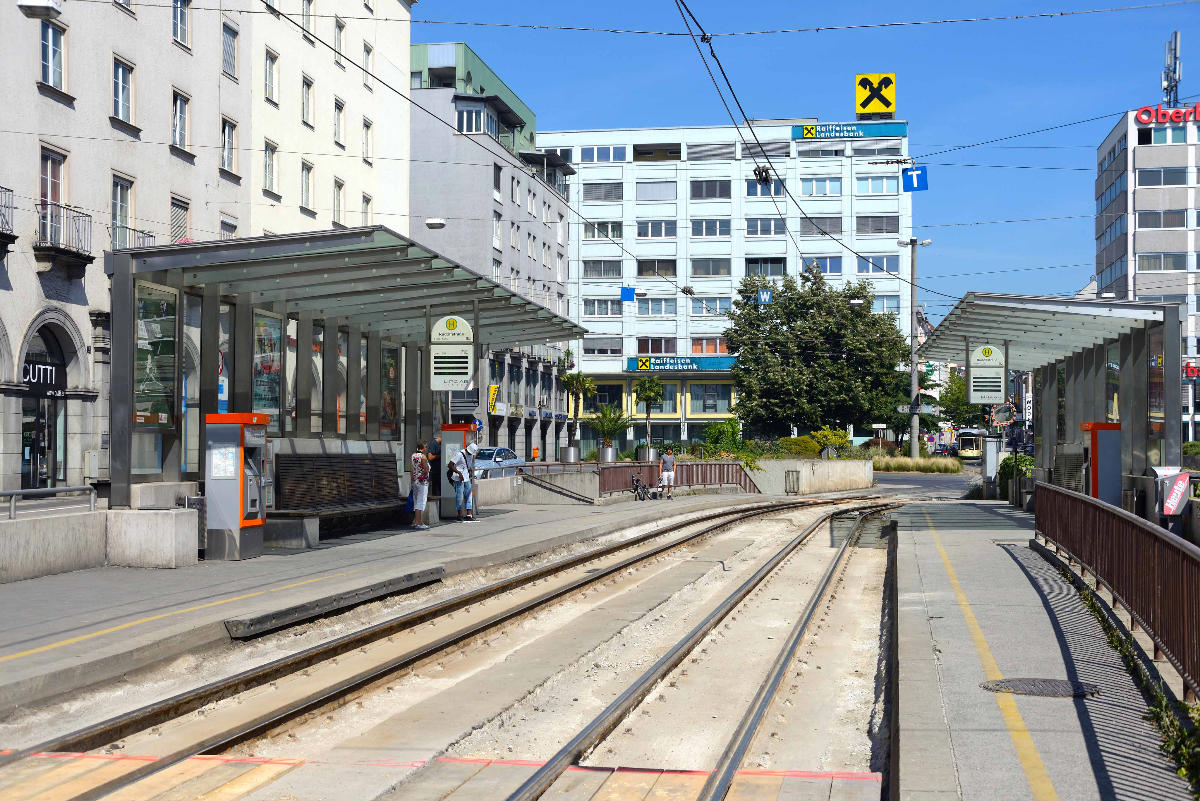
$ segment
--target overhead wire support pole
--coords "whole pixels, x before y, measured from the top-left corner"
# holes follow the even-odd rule
[[[910,310],[910,421],[910,458],[919,459],[920,394],[917,357],[918,322],[917,305],[917,260],[918,240],[912,236],[909,241],[911,253]]]

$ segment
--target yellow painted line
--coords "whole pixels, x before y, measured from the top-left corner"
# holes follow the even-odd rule
[[[29,799],[38,798],[54,787],[98,768],[99,764],[80,761],[72,761],[57,766],[50,770],[23,780],[0,790],[0,801],[29,801]]]
[[[105,797],[105,801],[148,801],[200,775],[225,763],[190,759],[149,776],[134,784],[121,789]]]
[[[347,571],[301,581],[266,590],[261,590],[245,594],[145,617],[100,630],[58,641],[16,653],[0,656],[0,663],[52,650],[170,617],[214,607],[274,592],[281,591],[350,574],[356,571]]]
[[[242,797],[273,781],[297,766],[294,765],[267,764],[258,766],[219,787],[213,789],[199,797],[196,801],[233,801]]]
[[[1044,764],[1020,713],[1013,695],[1006,693],[993,693],[994,697],[1033,795],[1034,801],[1057,801],[1058,797]],[[929,530],[944,566],[986,677],[988,681],[1003,679],[1002,674],[963,590],[930,516],[924,511]]]

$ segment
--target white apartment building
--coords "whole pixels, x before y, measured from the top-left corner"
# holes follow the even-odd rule
[[[406,232],[408,123],[403,98],[378,86],[346,61],[366,58],[401,92],[408,91],[395,64],[407,65],[408,24],[377,25],[373,19],[408,22],[408,1],[280,0],[277,10],[309,25],[311,37],[251,0],[220,8],[192,3],[80,2],[64,0],[62,16],[53,21],[27,19],[13,2],[0,7],[0,33],[10,65],[0,77],[0,103],[13,112],[0,137],[0,253],[5,252],[0,278],[0,487],[7,489],[107,480],[109,300],[101,253],[119,247],[325,229],[338,222],[351,226],[389,211],[388,225]],[[311,206],[302,206],[299,176],[304,160],[312,165]],[[304,76],[312,80],[311,129],[300,120]],[[267,99],[267,48],[276,55],[274,99]],[[342,12],[343,64],[317,39],[336,42]],[[376,149],[393,159],[384,167],[373,156]],[[341,129],[335,122],[335,98],[342,103]]]
[[[582,370],[593,377],[600,391],[588,404],[617,403],[640,419],[646,412],[632,396],[632,383],[647,372],[657,375],[665,389],[663,402],[650,408],[654,443],[700,440],[706,425],[729,417],[737,396],[729,372],[733,362],[723,338],[726,311],[743,277],[798,275],[802,264],[816,264],[832,283],[867,280],[874,284],[876,311],[894,313],[905,336],[910,328],[908,248],[896,243],[911,236],[911,197],[900,188],[900,166],[888,162],[908,155],[906,122],[819,123],[815,118],[755,122],[760,145],[745,146],[732,126],[542,132],[537,143],[544,150],[553,151],[575,168],[569,187],[570,204],[588,220],[571,219],[568,293],[571,316],[594,334],[572,345]],[[768,155],[777,172],[766,186],[755,180],[755,163],[766,167]],[[584,429],[582,443],[584,453],[597,445]],[[806,219],[785,192],[786,186],[812,220]],[[633,299],[621,301],[622,289],[633,290]],[[870,263],[856,257],[849,248],[869,257]]]

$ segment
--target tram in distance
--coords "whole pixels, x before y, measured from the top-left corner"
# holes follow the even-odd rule
[[[965,428],[959,430],[957,436],[958,453],[961,459],[980,459],[982,455],[982,440],[987,433],[985,429],[971,429]]]

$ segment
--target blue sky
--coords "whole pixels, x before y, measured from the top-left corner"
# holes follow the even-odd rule
[[[1062,18],[718,38],[714,46],[751,118],[813,116],[829,121],[853,119],[854,73],[897,72],[898,114],[910,122],[910,150],[914,155],[1111,113],[1111,118],[929,158],[930,190],[915,196],[914,217],[918,235],[935,241],[920,253],[920,285],[958,296],[969,290],[1035,293],[1069,292],[1084,286],[1094,270],[1093,222],[1089,216],[1040,222],[955,226],[945,224],[1093,214],[1095,148],[1116,122],[1116,111],[1159,102],[1163,44],[1174,29],[1181,30],[1184,72],[1181,95],[1200,94],[1200,50],[1200,4]],[[413,24],[413,42],[467,41],[537,113],[540,130],[729,123],[689,38]],[[709,32],[1052,12],[1132,4],[1131,0],[1042,0],[1038,2],[932,2],[903,4],[846,0],[824,6],[787,0],[734,3],[692,0],[691,8]],[[503,4],[471,0],[451,4],[425,0],[414,6],[413,18],[670,30],[683,30],[673,0]],[[948,310],[947,299],[921,294],[935,320]],[[942,163],[1068,167],[1060,170],[946,166]],[[1076,266],[953,277],[938,276],[1061,265]]]

